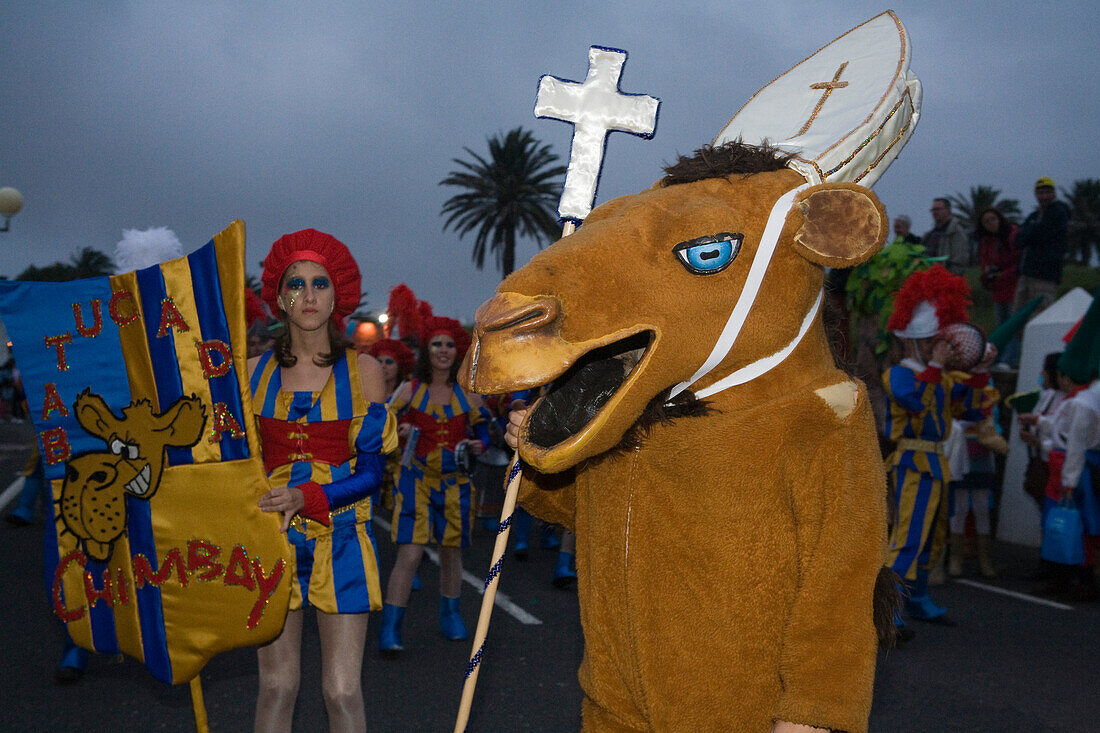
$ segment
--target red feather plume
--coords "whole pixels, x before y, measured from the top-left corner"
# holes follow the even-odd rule
[[[250,327],[258,321],[265,323],[268,319],[268,315],[260,298],[251,288],[245,288],[245,304],[246,326]]]
[[[402,337],[413,335],[419,335],[421,320],[418,302],[412,290],[406,284],[402,283],[391,289],[388,304],[386,309],[390,319],[391,329],[397,329]]]

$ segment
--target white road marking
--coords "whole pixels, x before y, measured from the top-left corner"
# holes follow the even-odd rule
[[[975,581],[964,579],[954,579],[954,582],[1000,594],[1033,603],[1063,610],[1074,610],[1073,606],[1026,594]]]
[[[495,605],[521,623],[527,625],[542,625],[542,621],[517,605],[509,597],[498,590],[494,600]],[[464,569],[462,573],[463,580],[474,588],[480,595],[484,595],[484,579],[475,576]],[[376,516],[372,519],[376,524],[387,532],[391,532],[391,524],[387,521]],[[432,562],[439,565],[439,554],[430,547],[425,547],[425,553]]]
[[[0,495],[0,512],[13,500],[20,494],[25,482],[25,477],[19,475]]]

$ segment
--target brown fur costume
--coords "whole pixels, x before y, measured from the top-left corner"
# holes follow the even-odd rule
[[[798,173],[783,169],[659,185],[597,207],[577,232],[554,244],[500,284],[497,295],[478,310],[475,346],[461,376],[477,392],[496,393],[553,382],[551,390],[529,413],[520,434],[520,455],[527,464],[520,501],[534,514],[577,532],[578,587],[586,646],[579,677],[585,693],[583,716],[585,730],[768,731],[776,719],[850,731],[867,729],[876,651],[872,598],[885,544],[884,474],[865,388],[834,367],[819,316],[788,358],[763,376],[715,394],[684,417],[675,405],[622,450],[614,450],[650,404],[661,405],[672,386],[690,378],[711,350],[741,291],[774,201],[804,181]],[[823,287],[822,265],[851,266],[872,256],[886,236],[887,218],[874,194],[856,184],[824,184],[810,187],[797,196],[750,314],[732,351],[695,389],[790,344]],[[742,248],[728,268],[714,275],[692,274],[672,252],[678,243],[721,232],[742,233]]]

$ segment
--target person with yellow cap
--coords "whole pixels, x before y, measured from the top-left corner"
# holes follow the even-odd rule
[[[1068,226],[1070,218],[1070,211],[1068,205],[1056,199],[1055,184],[1051,178],[1044,176],[1036,181],[1034,191],[1038,206],[1023,222],[1017,236],[1016,243],[1022,253],[1014,302],[1014,313],[1037,297],[1043,297],[1040,310],[1052,304],[1062,277],[1062,270],[1066,255]]]

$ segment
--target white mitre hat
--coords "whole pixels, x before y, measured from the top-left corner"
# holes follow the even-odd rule
[[[713,142],[717,145],[737,140],[757,146],[767,140],[772,145],[796,155],[789,165],[813,184],[827,182],[854,182],[870,187],[892,162],[911,135],[919,117],[922,92],[919,79],[908,69],[911,49],[907,32],[893,12],[888,10],[844,34],[761,89],[734,116]]]

